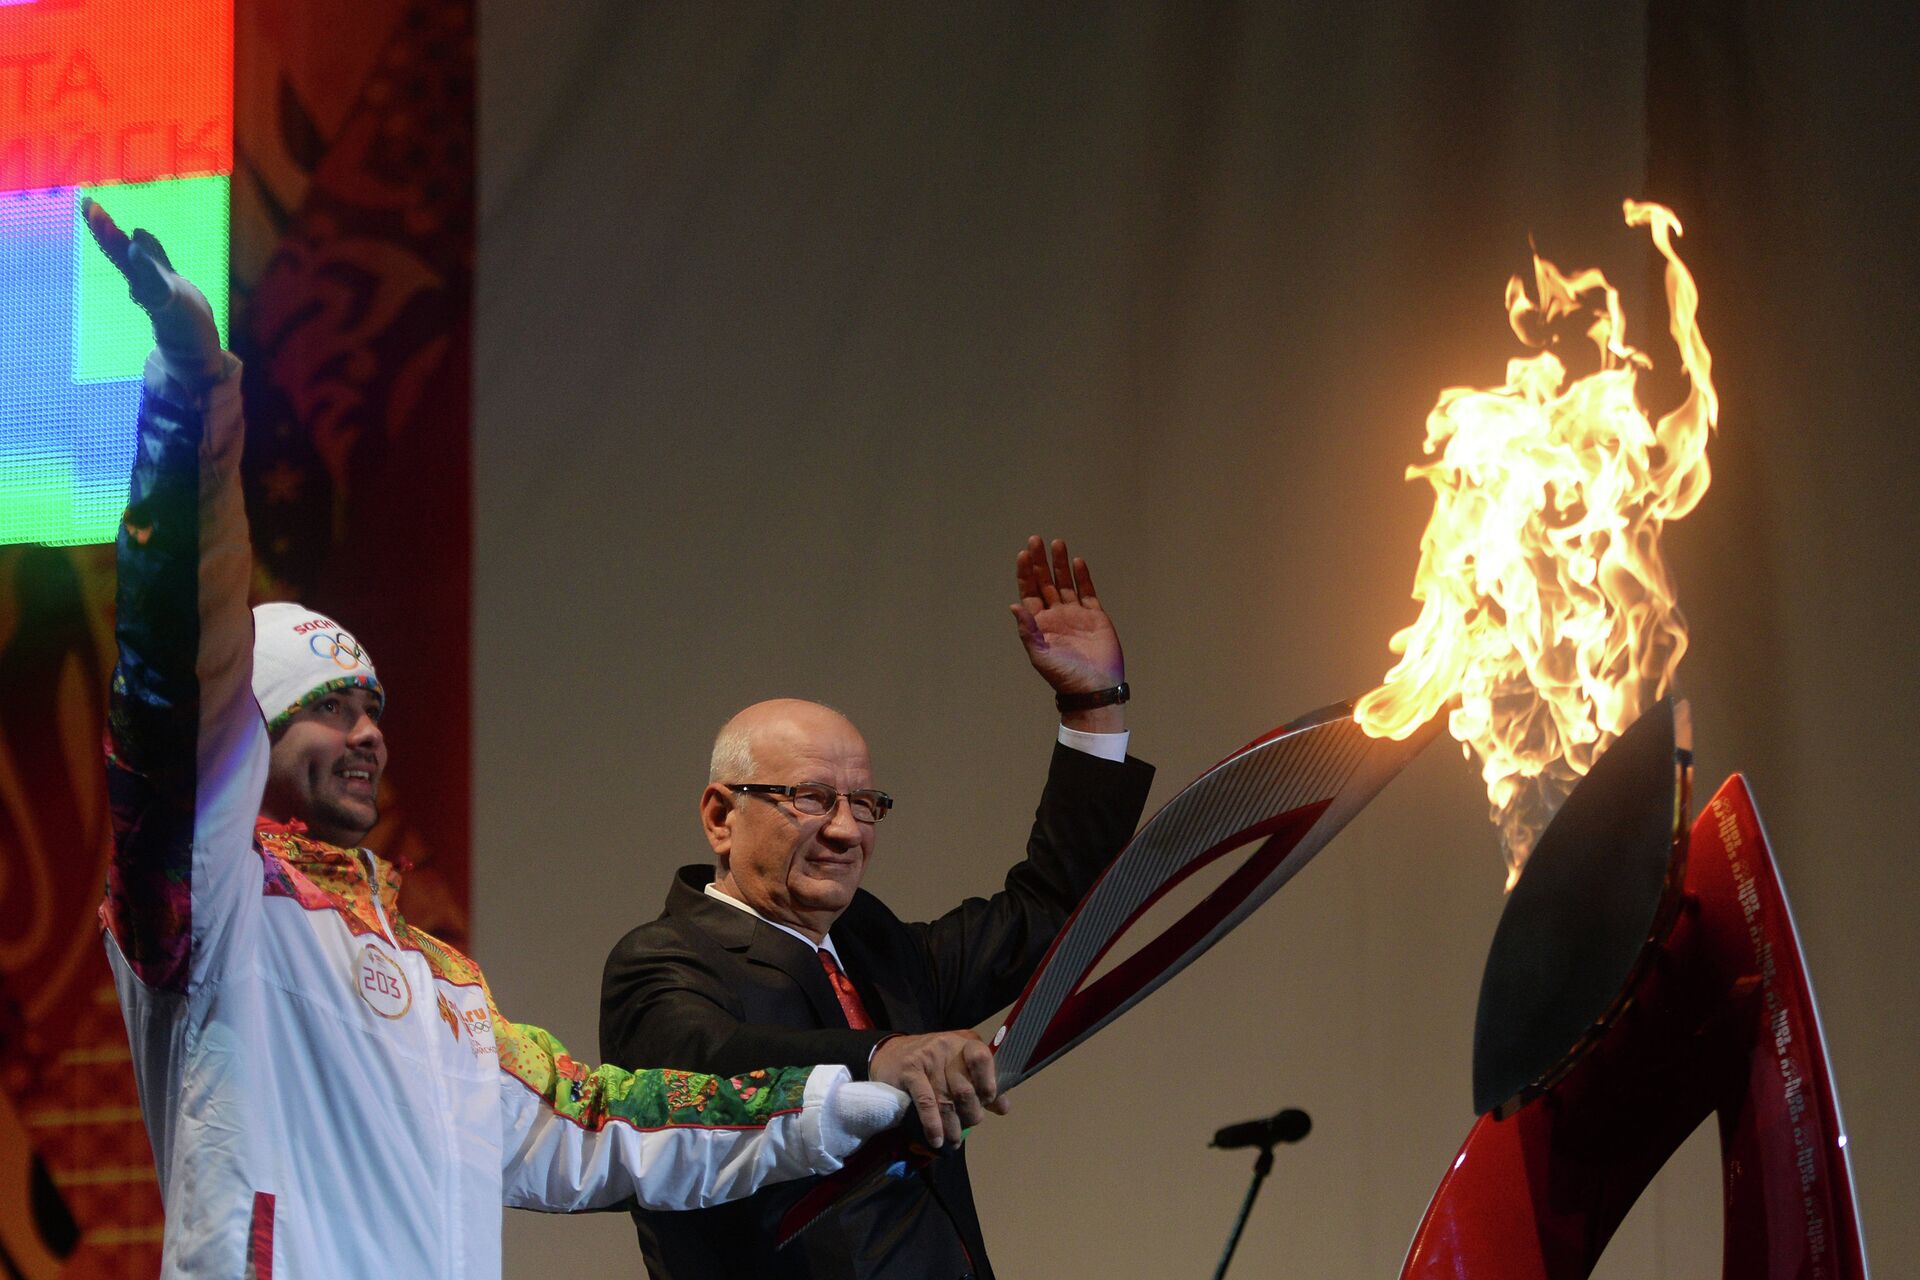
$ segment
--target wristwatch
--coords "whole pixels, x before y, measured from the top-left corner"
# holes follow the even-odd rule
[[[1106,706],[1124,704],[1130,699],[1129,685],[1123,681],[1117,685],[1099,691],[1076,693],[1056,693],[1055,701],[1058,712],[1065,713],[1090,710]]]

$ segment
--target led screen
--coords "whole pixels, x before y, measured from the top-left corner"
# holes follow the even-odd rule
[[[102,201],[124,228],[145,227],[161,239],[176,267],[206,292],[226,335],[232,79],[230,6],[197,0],[0,0],[0,543],[73,544],[112,541],[125,499],[141,370],[151,343],[150,327],[113,268],[95,251],[77,215],[82,193]]]

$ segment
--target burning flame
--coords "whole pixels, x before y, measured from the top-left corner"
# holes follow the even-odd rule
[[[1707,350],[1696,324],[1697,288],[1671,242],[1683,229],[1668,208],[1626,200],[1626,224],[1647,227],[1663,258],[1671,328],[1690,387],[1684,402],[1653,425],[1635,397],[1636,378],[1651,360],[1627,343],[1618,293],[1595,268],[1568,275],[1534,254],[1535,301],[1517,275],[1509,283],[1505,300],[1513,331],[1539,354],[1509,361],[1504,387],[1446,389],[1428,418],[1424,451],[1437,460],[1407,469],[1436,493],[1411,595],[1423,605],[1416,622],[1394,635],[1389,649],[1401,656],[1380,685],[1357,703],[1355,719],[1371,736],[1403,739],[1457,696],[1448,731],[1478,758],[1514,885],[1539,834],[1575,783],[1648,704],[1664,695],[1687,646],[1686,630],[1658,544],[1664,522],[1688,515],[1709,486],[1706,444],[1719,415]],[[1571,318],[1598,350],[1599,368],[1571,382],[1555,349]]]

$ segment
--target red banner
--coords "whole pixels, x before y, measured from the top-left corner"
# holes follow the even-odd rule
[[[246,306],[232,343],[247,366],[245,476],[258,575],[256,599],[298,599],[348,625],[374,656],[390,698],[384,722],[392,755],[371,847],[411,863],[402,903],[414,924],[464,946],[468,898],[470,533],[469,340],[473,246],[473,29],[471,0],[384,4],[290,1],[252,13],[240,29],[240,123],[234,193],[235,295]]]

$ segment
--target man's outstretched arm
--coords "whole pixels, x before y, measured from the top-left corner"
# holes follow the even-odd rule
[[[908,1107],[903,1093],[886,1085],[854,1081],[845,1066],[768,1068],[729,1077],[683,1070],[591,1068],[573,1061],[560,1041],[538,1027],[508,1023],[488,999],[501,1071],[505,1203],[511,1207],[564,1211],[613,1207],[631,1200],[644,1208],[662,1210],[699,1208],[743,1197],[771,1183],[834,1171],[867,1139],[896,1125]]]
[[[1017,602],[1010,607],[1025,654],[1054,695],[1063,731],[1025,859],[1009,874],[1005,889],[991,900],[971,899],[929,926],[917,926],[945,1023],[965,1029],[1016,996],[1099,870],[1120,850],[1137,822],[1153,770],[1126,758],[1125,657],[1114,624],[1100,602],[1088,564],[1058,538],[1049,543],[1034,535],[1015,556]],[[959,1140],[963,1129],[1005,1109],[989,1049],[971,1029],[890,1038],[878,1045],[869,1073],[908,1092],[931,1146]]]
[[[210,309],[200,292],[173,272],[159,243],[145,231],[125,236],[99,204],[83,199],[83,216],[101,252],[122,272],[132,296],[152,318],[158,347],[147,364],[128,505],[117,542],[116,665],[109,698],[108,768],[116,841],[101,917],[136,977],[151,986],[183,989],[191,982],[189,942],[195,923],[216,912],[217,882],[197,874],[196,851],[235,837],[244,845],[254,819],[267,756],[264,735],[250,692],[251,626],[245,603],[251,560],[238,472],[242,437],[238,364],[221,349]]]

